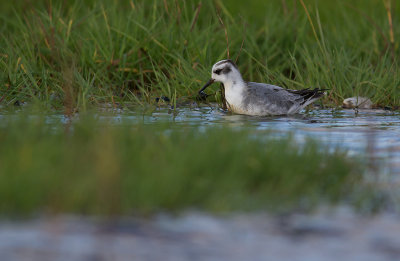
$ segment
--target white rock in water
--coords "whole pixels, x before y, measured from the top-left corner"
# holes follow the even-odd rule
[[[354,108],[356,107],[360,109],[371,109],[373,105],[372,101],[369,98],[357,96],[356,97],[346,98],[343,102],[343,107],[346,108]]]

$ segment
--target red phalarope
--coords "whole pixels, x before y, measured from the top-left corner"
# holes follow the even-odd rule
[[[230,60],[222,60],[213,65],[212,70],[211,78],[198,93],[202,96],[205,96],[204,90],[210,85],[215,82],[222,82],[225,89],[225,97],[228,109],[234,113],[259,116],[268,115],[284,115],[297,113],[301,110],[321,97],[325,94],[324,90],[318,88],[314,89],[291,90],[269,84],[252,82],[245,82],[242,77],[235,63]]]

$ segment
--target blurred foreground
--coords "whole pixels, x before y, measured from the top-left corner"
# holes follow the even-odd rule
[[[35,260],[222,260],[368,260],[398,260],[400,255],[398,174],[395,167],[386,167],[382,157],[390,156],[392,164],[397,164],[399,123],[397,114],[389,112],[365,111],[355,115],[347,111],[321,110],[291,117],[249,117],[224,113],[212,108],[175,109],[158,108],[151,112],[82,113],[71,118],[55,114],[46,115],[33,113],[34,109],[26,107],[25,112],[6,112],[0,115],[0,260],[14,261]],[[341,207],[329,208],[338,202]]]
[[[220,212],[233,210],[284,209],[294,207],[311,208],[318,202],[334,202],[351,198],[355,204],[365,196],[359,196],[368,191],[368,185],[360,186],[363,168],[355,157],[349,158],[343,150],[337,149],[333,151],[329,148],[311,140],[302,145],[298,144],[291,135],[278,138],[267,131],[260,133],[248,130],[216,126],[204,130],[183,124],[179,126],[170,123],[136,124],[122,122],[114,124],[116,118],[112,117],[110,121],[99,121],[96,114],[80,115],[74,120],[48,122],[44,116],[19,114],[3,118],[0,130],[0,212],[6,215],[25,215],[45,211],[60,213],[70,213],[112,215],[140,213],[153,213],[162,210],[176,211],[190,207]]]
[[[3,260],[12,261],[64,261],[111,260],[120,261],[124,260],[167,261],[194,260],[232,261],[253,260],[308,261],[312,260],[325,261],[383,261],[400,260],[400,216],[383,214],[373,217],[358,216],[346,208],[338,208],[334,210],[323,210],[311,215],[295,214],[276,216],[264,214],[236,214],[225,217],[192,212],[188,212],[182,216],[158,215],[150,219],[128,218],[110,219],[84,218],[73,216],[44,217],[25,222],[0,223],[0,252]]]

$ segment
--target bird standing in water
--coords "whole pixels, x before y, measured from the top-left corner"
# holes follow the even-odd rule
[[[245,82],[242,77],[236,65],[233,61],[229,60],[222,60],[214,64],[212,68],[211,78],[199,92],[199,95],[205,96],[204,90],[210,85],[215,82],[219,82],[223,83],[225,91],[225,97],[228,109],[234,113],[259,116],[270,115],[284,115],[297,113],[301,110],[321,97],[325,94],[324,90],[318,88],[314,89],[291,90],[269,84],[252,82]]]

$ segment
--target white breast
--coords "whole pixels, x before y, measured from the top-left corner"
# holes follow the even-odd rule
[[[243,96],[242,91],[243,93],[243,86],[240,84],[224,83],[225,93],[225,98],[227,102],[230,106],[232,111],[240,113],[237,111],[243,111],[242,104]]]

